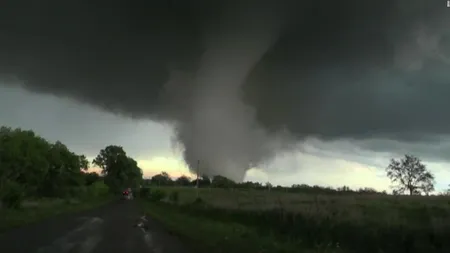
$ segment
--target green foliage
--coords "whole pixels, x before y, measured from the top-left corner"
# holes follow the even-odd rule
[[[329,196],[328,205],[323,204],[324,199],[312,201],[306,206],[307,198],[313,199],[315,196],[301,196],[298,205],[299,209],[295,209],[291,206],[281,206],[272,209],[253,207],[240,208],[222,205],[229,200],[220,194],[228,192],[228,195],[234,195],[238,193],[214,188],[211,192],[206,189],[200,194],[205,195],[210,192],[215,195],[210,198],[202,198],[194,201],[194,203],[181,200],[178,205],[170,205],[165,203],[153,204],[149,209],[154,210],[157,205],[161,210],[161,215],[165,217],[172,212],[185,218],[196,220],[197,225],[196,230],[206,230],[199,241],[209,241],[208,234],[214,234],[221,230],[223,225],[235,224],[250,231],[256,231],[255,238],[269,238],[272,244],[284,244],[289,242],[291,249],[282,252],[305,252],[357,252],[380,253],[409,252],[413,253],[428,252],[443,252],[450,247],[450,243],[447,239],[450,235],[450,231],[446,225],[450,220],[448,198],[440,197],[417,197],[403,196],[399,198],[392,196],[375,196],[371,194],[364,196]],[[246,252],[258,252],[258,248],[264,241],[255,240],[251,242],[254,247]],[[234,242],[227,241],[231,249],[238,249],[242,241]],[[296,195],[285,193],[283,198],[292,203]],[[183,219],[179,219],[177,227],[184,229]],[[235,232],[226,231],[223,236],[231,237]],[[209,202],[218,198],[222,199],[213,205]],[[273,193],[265,192],[264,194],[268,199]],[[181,199],[185,196],[183,191],[179,191]],[[224,224],[219,226],[204,225],[202,224]]]
[[[174,234],[178,237],[182,237],[186,246],[192,248],[192,252],[205,253],[221,253],[225,252],[242,253],[254,252],[269,253],[307,252],[326,253],[341,253],[337,251],[315,251],[303,250],[295,241],[291,243],[291,240],[278,240],[271,236],[265,236],[258,234],[256,230],[244,226],[234,222],[224,222],[206,217],[195,216],[183,212],[178,208],[172,208],[168,205],[151,203],[147,202],[142,205],[149,215],[166,225],[170,230]]]
[[[47,158],[50,148],[50,144],[42,138],[35,135],[33,131],[24,131],[20,129],[13,129],[6,127],[0,127],[0,180],[8,180],[16,182],[22,186],[27,195],[35,195],[36,192],[46,176],[49,169],[49,162]]]
[[[87,191],[90,196],[94,197],[105,196],[108,194],[109,190],[108,186],[102,181],[98,181],[88,186],[87,187]]]
[[[221,188],[231,188],[235,187],[236,183],[230,179],[227,178],[219,175],[213,177],[211,184],[212,187]]]
[[[405,155],[404,159],[398,160],[392,159],[389,165],[386,169],[387,175],[390,180],[394,183],[394,191],[398,194],[408,191],[410,195],[415,195],[419,194],[423,191],[427,195],[434,190],[434,176],[427,170],[425,165],[421,161],[420,159],[411,155]]]
[[[175,180],[175,184],[179,186],[187,186],[191,185],[191,181],[189,177],[185,176],[182,176],[180,177]]]
[[[140,189],[139,192],[139,197],[144,198],[148,198],[150,195],[151,189],[148,187],[144,187]]]
[[[89,186],[101,180],[101,179],[100,175],[95,172],[89,172],[91,173],[86,173],[82,174],[84,175],[85,184],[88,186]]]
[[[78,190],[84,187],[85,179],[83,172],[87,169],[89,164],[84,155],[79,155],[72,152],[63,144],[59,141],[52,143],[37,135],[31,130],[14,129],[4,126],[0,128],[0,191],[5,192],[9,192],[9,187],[11,191],[7,197],[5,193],[2,200],[7,207],[13,199],[29,198],[50,197],[70,197],[78,194],[82,194],[83,190]],[[18,195],[13,192],[19,189],[22,193]]]
[[[158,189],[150,191],[149,200],[154,201],[152,202],[157,202],[161,201],[166,198],[167,195],[166,192]]]
[[[78,188],[84,185],[84,179],[82,171],[86,169],[82,167],[86,165],[82,157],[70,151],[65,145],[58,141],[54,144],[50,144],[49,152],[47,155],[47,160],[49,161],[49,165],[47,173],[43,181],[44,181],[40,190],[43,196],[54,197],[58,197],[73,196],[77,194],[73,189]]]
[[[173,203],[177,204],[179,200],[179,195],[178,191],[172,191],[169,196],[169,200]]]
[[[22,187],[17,183],[15,182],[10,181],[6,181],[3,186],[2,189],[1,195],[0,197],[1,201],[5,207],[15,209],[20,208],[22,200],[23,200],[24,196]]]
[[[212,180],[206,175],[201,175],[203,176],[199,177],[198,182],[198,186],[201,187],[207,187],[211,186],[211,184]],[[192,185],[197,185],[197,179],[196,179],[192,181]]]
[[[125,152],[121,146],[110,145],[105,148],[101,150],[97,157],[93,160],[93,164],[97,165],[102,169],[102,173],[104,176],[104,180],[105,184],[109,186],[110,191],[114,193],[119,193],[125,188],[135,188],[139,186],[142,180],[143,172],[138,166],[135,160],[127,156]]]
[[[83,210],[92,209],[108,203],[115,199],[110,195],[105,196],[99,196],[98,198],[92,197],[83,200],[66,198],[65,200],[54,198],[43,198],[38,200],[34,200],[32,206],[23,206],[22,210],[6,209],[7,208],[0,209],[0,233],[4,232],[10,229],[32,223],[64,213],[78,212]]]
[[[167,172],[161,172],[161,173],[156,175],[151,178],[151,183],[152,185],[163,186],[169,186],[174,184],[174,183],[170,177]]]

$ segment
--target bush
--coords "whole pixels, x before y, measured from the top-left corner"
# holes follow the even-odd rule
[[[194,200],[193,204],[204,204],[204,202],[202,198],[198,197]]]
[[[98,196],[104,196],[109,194],[109,187],[102,181],[100,181],[93,184],[92,187],[94,187],[96,192]]]
[[[155,190],[150,192],[149,198],[151,201],[158,202],[162,200],[166,197],[166,192],[165,192],[161,190]]]
[[[396,223],[385,224],[375,221],[356,222],[352,220],[338,219],[332,216],[314,217],[300,213],[277,209],[269,210],[240,210],[226,209],[205,205],[202,199],[198,198],[193,203],[177,206],[169,205],[186,215],[195,216],[228,223],[237,223],[255,229],[262,236],[270,236],[280,238],[288,238],[293,241],[301,241],[304,246],[310,248],[315,247],[319,250],[313,252],[340,252],[326,247],[337,247],[336,245],[349,252],[365,252],[369,253],[388,252],[408,252],[412,253],[433,252],[440,253],[450,247],[450,243],[447,239],[450,235],[450,230],[446,229],[436,230],[425,218],[420,216],[431,212],[425,208],[416,208],[414,216],[418,223],[407,225]],[[406,216],[406,220],[414,220],[413,216]],[[407,212],[411,215],[412,209]]]
[[[87,191],[89,195],[89,197],[97,197],[104,196],[108,194],[109,194],[109,189],[107,185],[102,181],[97,181],[99,182],[96,182],[87,187]]]
[[[22,187],[17,183],[9,181],[7,181],[3,188],[4,188],[3,194],[1,196],[1,201],[4,206],[8,208],[13,208],[15,209],[20,208],[22,202],[24,198],[24,195]]]
[[[88,197],[89,192],[87,188],[88,187],[82,186],[78,186],[76,187],[67,187],[67,193],[63,196],[61,197],[70,198],[85,198],[87,195]]]
[[[148,198],[150,195],[150,188],[148,187],[143,187],[145,188],[141,188],[139,191],[139,197],[144,198]]]
[[[172,202],[177,204],[179,199],[179,195],[178,191],[172,191],[169,196],[169,200]]]

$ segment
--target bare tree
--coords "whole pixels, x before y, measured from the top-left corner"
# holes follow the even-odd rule
[[[419,194],[422,192],[426,193],[427,195],[434,190],[434,176],[426,168],[419,158],[411,155],[405,155],[404,159],[398,160],[392,159],[389,165],[386,169],[387,175],[394,185],[395,192],[399,193],[403,193],[406,191],[408,191],[410,195]]]
[[[424,183],[422,190],[426,195],[426,196],[430,196],[428,195],[435,190],[434,185],[435,184],[431,181],[428,181]]]

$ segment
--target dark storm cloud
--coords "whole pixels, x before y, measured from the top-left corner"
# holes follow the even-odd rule
[[[94,157],[98,154],[99,150],[112,143],[123,146],[128,153],[138,160],[144,159],[150,155],[165,155],[170,154],[171,147],[169,142],[170,128],[144,120],[140,121],[128,119],[115,115],[102,112],[86,104],[79,104],[74,101],[63,99],[48,95],[31,94],[15,87],[6,87],[0,86],[0,126],[9,126],[14,128],[31,129],[41,136],[52,142],[59,140],[69,146],[74,152],[84,154],[90,158]]]
[[[133,117],[166,120],[176,124],[179,140],[185,145],[185,158],[191,167],[200,159],[205,161],[210,173],[228,171],[228,175],[239,180],[248,167],[269,157],[282,145],[274,141],[274,135],[283,128],[298,137],[313,136],[327,139],[381,137],[409,141],[426,139],[450,132],[450,118],[447,112],[450,90],[450,14],[445,1],[419,0],[408,1],[392,0],[368,1],[347,0],[335,1],[294,0],[260,1],[243,0],[239,1],[109,1],[106,5],[91,1],[5,1],[0,2],[0,74],[4,80],[13,80],[32,91],[66,96]]]

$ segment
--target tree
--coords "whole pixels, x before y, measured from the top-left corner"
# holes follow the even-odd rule
[[[38,197],[65,197],[80,192],[78,187],[84,187],[84,178],[81,172],[89,167],[85,156],[76,154],[69,150],[63,143],[59,142],[51,143],[30,130],[23,130],[19,128],[14,129],[4,126],[0,128],[0,194],[1,201],[11,207],[17,207],[21,203],[5,203],[14,200],[20,201],[21,198]]]
[[[127,186],[136,188],[140,186],[143,180],[143,173],[142,169],[138,166],[137,161],[130,157],[127,157],[126,163],[124,165],[127,170],[126,171],[127,178],[126,183]]]
[[[10,185],[5,181],[13,181],[19,185],[27,195],[36,195],[37,190],[41,184],[47,173],[49,165],[46,156],[51,145],[44,139],[34,134],[34,132],[29,130],[25,131],[18,128],[16,129],[12,129],[8,127],[0,127],[0,187],[3,188],[3,186]]]
[[[359,193],[370,194],[374,194],[378,193],[374,188],[366,187],[362,188],[361,187],[358,191]]]
[[[434,185],[434,183],[430,181],[429,181],[425,183],[422,189],[422,191],[426,194],[424,195],[429,196],[429,194],[435,190]]]
[[[83,155],[79,155],[81,156],[78,156],[79,161],[79,165],[82,170],[87,171],[89,167],[89,162],[85,156]]]
[[[211,186],[213,187],[220,188],[232,188],[237,184],[232,180],[223,176],[217,175],[218,176],[214,176],[211,182]]]
[[[138,167],[137,162],[133,159],[127,156],[126,153],[121,146],[109,145],[100,151],[96,158],[91,162],[95,165],[99,166],[102,170],[102,175],[104,175],[104,181],[111,191],[116,193],[122,191],[126,187],[137,187],[142,180],[142,170]]]
[[[161,172],[161,173],[156,175],[151,178],[151,183],[160,186],[168,186],[173,184],[173,182],[171,178],[170,177],[167,172]]]
[[[121,146],[110,145],[105,148],[101,150],[100,151],[96,158],[94,159],[92,163],[98,166],[102,169],[102,174],[107,174],[112,168],[111,166],[117,163],[119,158],[122,157],[126,157],[126,153],[125,152]]]
[[[191,182],[190,178],[186,176],[185,177],[184,175],[176,179],[175,183],[180,186],[189,186]]]
[[[450,185],[448,185],[449,188],[440,193],[442,194],[439,195],[446,196],[450,196]]]
[[[81,162],[80,156],[70,151],[65,145],[58,141],[56,143],[50,145],[50,149],[47,155],[47,159],[49,163],[48,171],[40,189],[43,195],[53,197],[57,196],[62,197],[69,195],[74,187],[78,187],[84,184],[84,178],[82,174],[83,166],[87,167],[82,160]]]
[[[343,185],[345,186],[339,187],[338,186],[337,191],[342,192],[350,192],[351,191],[350,187]]]
[[[211,185],[211,180],[207,175],[203,175],[198,178],[198,186],[201,187],[207,187]],[[197,179],[194,179],[191,183],[192,185],[197,186]]]
[[[91,172],[89,173],[84,173],[85,180],[85,184],[89,186],[90,185],[91,185],[96,182],[100,181],[100,175],[95,172]]]
[[[434,177],[431,172],[429,172],[419,158],[407,154],[403,159],[399,160],[392,159],[386,170],[388,178],[392,181],[395,194],[405,193],[403,192],[408,191],[410,195],[416,194],[420,194],[420,192],[424,192],[428,195],[434,188]]]

